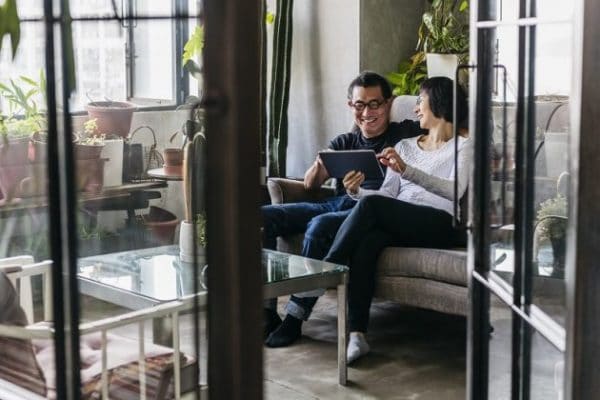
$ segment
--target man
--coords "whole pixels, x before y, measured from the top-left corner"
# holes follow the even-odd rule
[[[369,149],[379,153],[386,147],[392,147],[400,140],[422,134],[418,122],[407,120],[400,123],[389,123],[392,100],[391,87],[385,78],[373,72],[365,71],[353,80],[348,87],[348,105],[352,110],[356,127],[352,132],[339,135],[330,142],[329,150],[352,150]],[[356,202],[346,194],[342,182],[337,182],[336,196],[319,203],[306,202],[263,206],[261,209],[264,223],[263,246],[269,249],[276,249],[276,237],[305,233],[302,252],[303,256],[315,259],[322,259],[327,253],[340,226],[348,215]],[[277,313],[275,298],[265,311],[265,344],[270,347],[282,347],[291,344],[301,336],[301,325],[303,320],[307,320],[318,297],[302,297],[302,293],[292,296],[286,307],[287,317],[282,321]],[[305,173],[304,182],[305,189],[317,189],[330,177],[318,155],[316,160]],[[384,179],[372,179],[363,181],[361,187],[368,189],[378,189]]]

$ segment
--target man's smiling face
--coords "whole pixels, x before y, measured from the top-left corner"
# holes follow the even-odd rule
[[[352,109],[355,123],[360,129],[363,135],[368,138],[375,137],[383,133],[387,128],[389,121],[389,112],[391,104],[391,99],[384,99],[380,86],[375,86],[365,87],[357,86],[353,88],[352,96],[352,100],[347,103]]]

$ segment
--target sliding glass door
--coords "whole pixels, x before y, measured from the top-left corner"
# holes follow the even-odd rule
[[[472,3],[471,58],[475,64],[470,83],[473,133],[476,145],[471,215],[470,260],[469,376],[468,391],[470,399],[562,399],[566,341],[566,291],[565,279],[573,265],[565,261],[569,239],[569,211],[572,206],[570,186],[570,146],[578,132],[571,129],[570,119],[573,106],[573,80],[574,6],[571,2],[523,0],[486,0]]]

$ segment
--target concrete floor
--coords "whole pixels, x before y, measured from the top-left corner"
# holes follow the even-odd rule
[[[272,400],[351,399],[448,400],[466,399],[466,318],[406,307],[388,302],[376,302],[372,307],[368,339],[372,353],[348,367],[349,384],[344,388],[337,383],[337,300],[333,290],[319,300],[310,320],[303,325],[303,336],[298,342],[287,348],[271,349],[264,346],[264,399]],[[510,400],[511,327],[511,312],[498,301],[492,301],[491,318],[494,331],[490,338],[490,400]],[[538,334],[534,334],[532,344],[532,399],[548,400],[561,399],[563,355]],[[108,314],[118,314],[125,311],[111,305],[87,298],[83,303],[84,319],[97,319]],[[191,315],[181,316],[180,323],[182,351],[193,354],[193,325]],[[133,338],[137,337],[137,327],[129,326],[112,332]],[[279,301],[280,315],[287,299],[282,297]],[[201,369],[201,381],[206,383],[206,368]],[[151,325],[146,324],[146,337],[151,338]],[[201,354],[206,354],[206,340],[201,342]],[[205,337],[203,325],[200,337]]]
[[[288,348],[270,349],[265,347],[265,399],[286,399],[295,400],[318,399],[364,399],[449,400],[465,398],[466,363],[465,358],[466,318],[404,307],[391,303],[376,303],[372,308],[368,340],[371,347],[371,353],[350,366],[348,371],[349,383],[346,388],[337,384],[336,303],[335,292],[330,292],[320,299],[311,318],[303,327],[303,336],[301,340]],[[280,298],[280,307],[286,302]]]

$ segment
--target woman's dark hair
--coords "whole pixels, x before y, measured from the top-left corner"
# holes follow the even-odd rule
[[[392,90],[390,85],[388,81],[382,76],[374,72],[370,71],[364,71],[351,82],[349,86],[347,95],[349,100],[352,100],[353,93],[354,87],[373,87],[377,86],[380,87],[384,99],[388,99],[392,97]]]
[[[425,92],[429,99],[429,105],[435,117],[442,118],[448,122],[453,123],[453,82],[450,78],[444,77],[432,77],[424,81],[420,87],[420,91]],[[465,92],[461,86],[457,84],[457,91],[456,95],[457,103],[457,118],[459,127],[467,127],[468,106]]]

